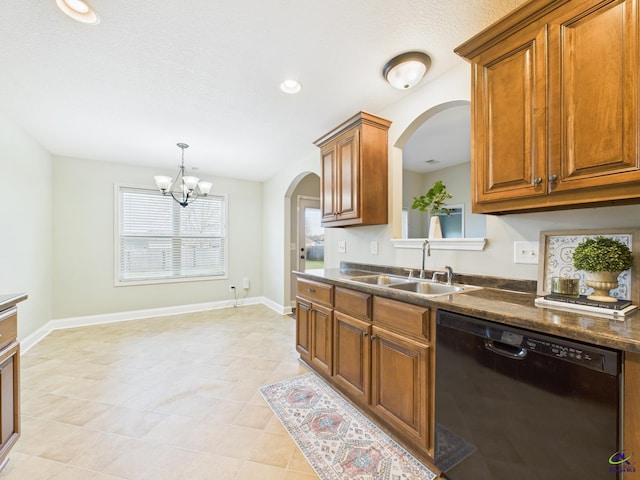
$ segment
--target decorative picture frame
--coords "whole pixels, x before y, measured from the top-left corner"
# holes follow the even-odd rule
[[[592,238],[603,236],[616,239],[626,244],[630,249],[634,258],[634,267],[620,274],[618,279],[619,285],[617,289],[611,291],[610,295],[621,300],[631,300],[634,305],[640,301],[640,228],[621,228],[617,229],[580,230],[568,231],[541,231],[539,239],[539,261],[537,291],[537,296],[543,296],[551,293],[551,277],[562,277],[579,278],[580,282],[579,290],[581,295],[589,295],[593,290],[585,284],[584,272],[577,270],[573,267],[572,255],[576,246],[586,238]]]

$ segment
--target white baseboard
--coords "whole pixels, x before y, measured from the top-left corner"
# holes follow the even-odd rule
[[[20,349],[22,355],[53,331],[63,329],[118,322],[139,320],[149,318],[227,308],[242,307],[250,305],[262,304],[280,314],[285,315],[291,312],[291,308],[280,305],[265,297],[252,297],[242,299],[177,306],[104,314],[68,318],[51,320],[31,334],[20,340]]]

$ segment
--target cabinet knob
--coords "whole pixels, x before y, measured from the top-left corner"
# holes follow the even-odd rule
[[[550,183],[554,183],[556,182],[558,178],[557,175],[554,174],[549,177],[549,181]]]
[[[311,293],[314,293],[316,290],[312,288],[307,288],[307,291]]]
[[[372,341],[378,337],[374,335],[373,335],[369,338],[372,340]]]
[[[538,185],[542,184],[543,180],[542,177],[538,177],[534,179],[534,184],[536,185]]]
[[[368,332],[362,332],[363,337],[364,337],[368,336]]]

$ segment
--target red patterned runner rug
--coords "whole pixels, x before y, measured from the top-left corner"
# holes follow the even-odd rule
[[[260,388],[260,392],[292,437],[321,480],[432,480],[437,476],[370,421],[314,373],[302,375]]]

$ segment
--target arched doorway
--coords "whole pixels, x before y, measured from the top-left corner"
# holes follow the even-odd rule
[[[289,281],[285,288],[285,292],[289,292],[290,306],[295,307],[296,285],[294,271],[315,268],[323,268],[324,254],[324,231],[320,224],[320,178],[316,173],[306,172],[297,177],[291,184],[288,190],[287,198],[289,206],[289,234],[287,240],[289,244],[289,254],[286,258],[288,262]]]

